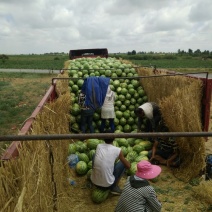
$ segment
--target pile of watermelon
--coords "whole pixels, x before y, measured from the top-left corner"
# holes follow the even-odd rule
[[[71,129],[79,133],[80,125],[80,108],[78,104],[78,95],[81,88],[83,84],[85,78],[91,76],[101,76],[110,77],[110,86],[112,90],[116,93],[115,108],[115,115],[116,113],[115,124],[116,130],[128,133],[134,131],[137,127],[137,118],[134,113],[134,109],[144,103],[148,100],[144,90],[140,83],[138,78],[133,78],[138,76],[135,68],[130,64],[123,63],[119,60],[112,58],[102,58],[99,57],[95,58],[82,58],[71,60],[68,69],[69,77],[75,78],[69,81],[69,86],[71,94],[72,104],[70,107],[71,119]],[[101,123],[100,116],[100,110],[97,110],[94,115],[93,125],[96,133],[99,133],[99,128]],[[143,120],[142,128],[144,129],[146,119]],[[121,77],[121,79],[111,79],[114,78],[118,78]],[[132,77],[130,78],[123,78],[123,77]],[[107,123],[107,128],[110,125]]]
[[[113,145],[121,148],[126,159],[131,162],[131,168],[125,173],[128,175],[134,175],[137,170],[137,163],[142,160],[148,160],[147,156],[148,152],[152,147],[152,143],[149,141],[144,140],[135,138],[117,138],[113,141]],[[73,143],[69,144],[69,148],[68,153],[69,155],[74,154],[78,155],[79,162],[76,164],[75,169],[76,173],[78,176],[82,176],[87,175],[87,179],[90,179],[90,177],[92,170],[92,161],[93,155],[94,155],[98,144],[103,143],[104,143],[104,141],[99,139],[86,139],[88,140],[81,141],[79,140]],[[98,203],[100,203],[104,201],[107,197],[109,193],[109,191],[108,190],[104,191],[100,189],[96,188],[92,191],[92,198],[93,202]]]

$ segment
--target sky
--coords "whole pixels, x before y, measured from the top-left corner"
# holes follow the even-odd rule
[[[6,0],[0,0],[0,54],[40,54],[54,52],[63,52],[67,53],[72,49],[103,48],[107,48],[109,53],[124,53],[135,50],[137,52],[163,52],[167,53],[171,52],[176,53],[179,49],[186,51],[191,48],[194,51],[198,49],[202,51],[207,50],[212,51],[212,4],[211,0],[121,0],[109,0],[105,1],[99,0]]]

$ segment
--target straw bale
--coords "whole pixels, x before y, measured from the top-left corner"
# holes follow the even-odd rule
[[[210,180],[206,181],[202,181],[199,185],[194,188],[194,193],[195,197],[199,199],[200,201],[205,202],[211,205],[212,207],[212,181]]]
[[[30,141],[22,142],[22,147],[19,151],[20,155],[17,159],[6,162],[0,168],[0,196],[1,194],[0,205],[6,211],[50,211],[54,210],[63,211],[68,211],[66,207],[69,207],[69,197],[67,194],[67,182],[68,174],[67,155],[69,140],[59,140],[55,141]],[[40,114],[36,117],[30,134],[38,135],[36,134],[65,134],[69,133],[69,125],[68,125],[70,118],[69,112],[70,108],[70,95],[68,91],[64,94],[59,96],[57,100],[49,103],[44,106]]]

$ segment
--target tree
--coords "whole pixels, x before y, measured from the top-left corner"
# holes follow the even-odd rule
[[[192,49],[188,49],[188,53],[191,54],[193,54],[193,50]]]
[[[7,59],[8,61],[9,57],[6,55],[2,54],[1,56],[0,54],[0,60],[2,60],[2,63],[5,63]]]
[[[136,51],[134,49],[132,52],[132,55],[136,55]]]

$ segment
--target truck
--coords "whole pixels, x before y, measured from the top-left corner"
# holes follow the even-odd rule
[[[44,140],[35,139],[34,141],[22,141],[14,140],[1,157],[5,168],[1,170],[4,175],[1,175],[2,190],[5,200],[11,208],[20,207],[18,203],[28,207],[26,203],[29,198],[36,211],[41,206],[40,210],[46,211],[50,204],[54,210],[68,211],[70,206],[74,212],[75,205],[73,195],[67,195],[69,191],[75,192],[72,188],[68,188],[64,182],[64,178],[70,174],[67,163],[66,158],[73,149],[71,144],[76,144],[83,148],[87,142],[82,142],[83,137],[99,137],[98,128],[96,126],[96,133],[87,136],[76,133],[79,129],[78,121],[80,116],[79,109],[77,106],[77,96],[82,80],[88,77],[96,76],[109,77],[111,82],[111,87],[115,90],[118,95],[116,102],[116,110],[118,110],[116,123],[117,131],[114,135],[117,138],[134,138],[138,138],[139,134],[135,132],[135,121],[131,119],[134,107],[147,101],[156,101],[161,105],[163,109],[162,113],[172,132],[184,132],[207,132],[209,128],[212,80],[208,78],[208,73],[203,73],[206,77],[194,73],[184,74],[175,72],[155,70],[155,67],[138,67],[128,61],[118,60],[111,58],[104,52],[92,50],[70,50],[70,60],[66,65],[63,72],[57,77],[52,79],[52,83],[44,96],[29,118],[28,118],[18,135],[23,136],[31,135],[35,137],[44,134],[53,138]],[[189,165],[183,167],[176,175],[187,181],[198,175],[199,171],[204,167],[204,159],[202,156],[205,139],[192,137],[182,138],[179,135],[179,142],[184,158],[184,163]],[[55,136],[69,133],[75,135],[73,138],[64,140],[57,140]],[[99,120],[99,110],[95,115],[95,123],[98,127]],[[80,182],[71,169],[71,177],[76,179],[77,183],[81,183]],[[12,193],[16,195],[12,198],[17,202],[12,201],[11,196]],[[192,143],[189,150],[187,143]],[[124,110],[129,110],[125,115]],[[30,194],[30,187],[33,192]],[[12,187],[15,183],[16,188]],[[167,109],[173,108],[167,112]],[[96,210],[92,204],[93,210]],[[88,199],[84,204],[88,203]]]

